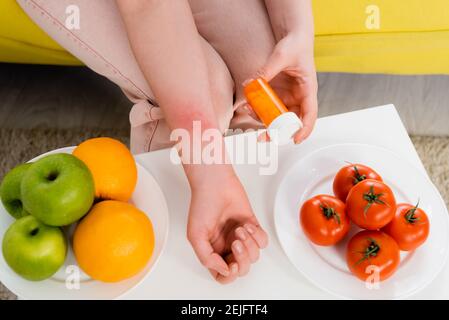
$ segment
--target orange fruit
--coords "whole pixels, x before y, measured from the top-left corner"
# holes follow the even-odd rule
[[[152,224],[148,217],[140,210],[128,203],[111,200],[100,202],[94,205],[89,213],[80,221],[75,230],[73,238],[73,248],[76,259],[81,269],[93,279],[105,282],[117,282],[134,276],[144,268],[152,255],[154,247],[154,234]]]
[[[131,197],[137,182],[137,169],[135,161],[130,151],[124,144],[117,140],[105,137],[88,139],[83,142],[73,151],[73,155],[83,161],[90,170],[93,176],[96,190],[95,194],[96,198],[107,200],[111,200],[128,201]]]

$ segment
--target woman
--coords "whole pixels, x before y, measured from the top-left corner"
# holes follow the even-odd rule
[[[305,126],[294,135],[296,144],[306,139],[312,130],[317,114],[317,83],[313,55],[313,21],[311,0],[117,0],[17,0],[31,17],[58,42],[94,70],[118,84],[135,104],[131,113],[131,149],[136,154],[172,145],[169,138],[171,130],[180,128],[192,133],[194,121],[201,121],[201,130],[212,129],[224,131],[228,128],[260,128],[260,123],[252,117],[244,100],[242,83],[251,78],[262,77],[269,81],[289,109],[297,113]],[[231,165],[227,164],[199,165],[184,163],[184,169],[192,191],[187,237],[200,261],[219,283],[228,283],[248,273],[251,265],[258,259],[260,250],[268,244],[268,238],[253,212],[245,192]],[[69,28],[66,22],[69,13],[68,6],[75,4],[79,10],[80,29]]]

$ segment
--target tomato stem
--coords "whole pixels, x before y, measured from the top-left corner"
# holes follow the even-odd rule
[[[376,257],[378,254],[380,250],[380,246],[379,245],[374,239],[370,238],[367,239],[369,244],[365,249],[364,251],[357,252],[360,253],[364,256],[361,259],[356,262],[354,266],[356,266],[363,262],[363,261],[368,260],[372,257]]]
[[[355,185],[362,181],[366,179],[366,175],[361,175],[357,167],[357,166],[354,165],[353,169],[354,169],[355,174],[353,178],[353,185]]]
[[[336,211],[335,209],[326,205],[320,204],[320,207],[325,217],[329,220],[329,219],[334,218],[337,222],[339,224],[341,223],[340,216]]]
[[[418,208],[419,204],[419,199],[417,203],[414,208],[412,208],[407,211],[404,216],[404,217],[408,223],[413,224],[419,221],[419,217],[417,217],[416,218],[415,213]]]
[[[369,192],[363,194],[363,199],[367,201],[368,202],[364,209],[364,215],[366,216],[367,211],[369,210],[371,206],[375,203],[385,205],[387,204],[379,198],[385,194],[381,193],[375,194],[374,191],[374,186],[370,186]]]

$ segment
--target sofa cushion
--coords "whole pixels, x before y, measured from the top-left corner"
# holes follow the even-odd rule
[[[0,0],[0,62],[7,62],[32,63],[51,64],[74,65],[82,64],[78,60],[68,53],[54,41],[31,20],[16,2],[15,0]]]
[[[315,47],[315,59],[318,70],[328,72],[368,73],[401,74],[449,74],[449,0],[313,0],[316,38]],[[379,24],[373,27],[371,17],[378,18]]]
[[[314,12],[316,35],[358,34],[362,33],[419,32],[449,30],[449,0],[312,0]],[[367,10],[374,5],[378,8],[380,25],[378,29],[370,29],[366,27],[367,18],[371,16],[373,11]]]
[[[315,47],[316,64],[318,71],[335,72],[403,74],[449,74],[449,19],[448,0],[312,0],[315,19],[316,42]],[[76,65],[81,63],[57,44],[33,23],[14,0],[0,0],[0,61],[9,62]],[[365,23],[370,14],[365,11],[371,5],[376,5],[379,9],[379,29],[368,29]]]
[[[449,75],[449,31],[437,31],[433,32],[412,32],[390,33],[360,34],[328,35],[317,36],[315,43],[315,61],[318,71],[328,72],[366,73],[407,75],[420,74],[444,74]]]

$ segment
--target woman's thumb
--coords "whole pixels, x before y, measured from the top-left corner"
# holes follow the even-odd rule
[[[257,72],[257,77],[261,77],[267,81],[270,81],[275,77],[287,67],[287,60],[285,56],[283,55],[281,51],[277,50],[275,50],[268,59],[265,65]]]

